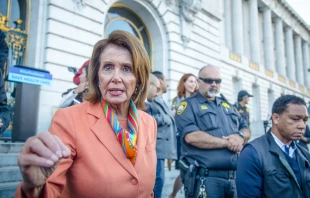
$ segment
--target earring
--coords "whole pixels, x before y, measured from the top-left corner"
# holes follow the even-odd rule
[[[134,93],[135,95],[137,92],[137,88],[136,86]]]
[[[98,82],[97,86],[100,87],[100,84]]]

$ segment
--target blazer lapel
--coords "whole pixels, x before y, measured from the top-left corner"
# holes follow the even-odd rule
[[[136,170],[137,173],[141,167],[141,166],[143,162],[145,152],[145,148],[147,140],[147,130],[148,132],[147,125],[144,121],[143,118],[141,118],[140,110],[138,110],[140,119],[138,127],[137,142],[137,148],[138,148],[136,161],[134,167]]]
[[[96,135],[99,140],[106,148],[111,154],[121,165],[126,170],[135,177],[137,178],[137,175],[135,170],[129,159],[127,158],[122,149],[120,145],[120,144],[116,138],[115,132],[112,129],[110,125],[107,121],[103,113],[102,107],[101,107],[100,103],[94,104],[90,104],[88,108],[87,113],[92,115],[96,117],[98,119],[91,128],[92,132]]]

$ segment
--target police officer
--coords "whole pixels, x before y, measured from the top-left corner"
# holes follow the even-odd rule
[[[220,90],[221,84],[221,76],[219,68],[215,66],[209,65],[202,68],[199,72],[199,90],[197,94],[187,98],[179,104],[176,116],[176,122],[178,130],[181,134],[181,142],[182,146],[181,151],[184,158],[179,162],[181,171],[181,175],[184,183],[185,196],[188,197],[236,197],[235,186],[235,172],[238,158],[238,154],[241,150],[243,145],[250,137],[250,133],[245,122],[230,104],[222,98],[216,97]]]
[[[247,91],[243,90],[238,93],[238,99],[237,97],[238,102],[234,105],[240,115],[245,119],[248,126],[249,128],[250,124],[249,117],[250,117],[249,112],[250,112],[248,107],[246,107],[247,103],[248,105],[249,97],[253,97],[253,95],[249,94]]]

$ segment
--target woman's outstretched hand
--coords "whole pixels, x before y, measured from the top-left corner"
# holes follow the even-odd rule
[[[23,178],[22,185],[22,189],[25,194],[34,197],[39,196],[44,185],[46,181],[55,170],[59,163],[62,158],[68,158],[71,153],[69,148],[61,141],[59,137],[48,132],[44,132],[30,138],[26,142],[22,149],[18,158],[18,162]]]

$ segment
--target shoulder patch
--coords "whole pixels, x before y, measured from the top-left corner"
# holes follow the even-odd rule
[[[222,106],[226,108],[231,108],[231,107],[228,103],[224,102],[222,102]]]
[[[181,102],[178,107],[177,112],[178,115],[181,115],[186,108],[187,104],[187,102]]]
[[[209,108],[205,105],[201,105],[201,109],[203,110],[207,110]]]
[[[246,108],[246,112],[250,112],[249,108]]]

